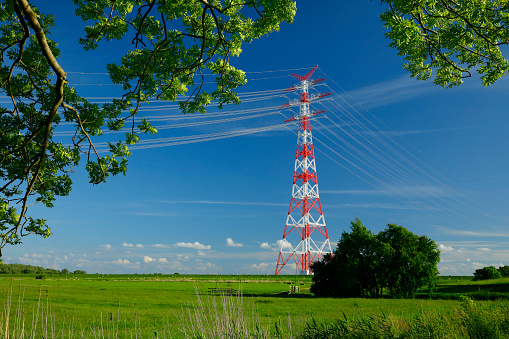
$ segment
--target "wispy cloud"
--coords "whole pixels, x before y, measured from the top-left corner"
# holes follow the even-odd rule
[[[120,259],[116,260],[110,262],[113,264],[118,265],[125,265],[130,264],[130,261],[126,259]]]
[[[137,244],[135,245],[132,243],[123,242],[122,246],[125,247],[130,248],[134,248],[134,247],[138,248],[142,248],[145,246],[141,244]]]
[[[146,212],[128,211],[123,211],[116,214],[138,215],[140,216],[159,217],[180,217],[185,215],[178,213],[172,213],[152,212]]]
[[[191,243],[181,242],[177,242],[175,245],[175,246],[180,247],[196,249],[203,250],[207,250],[211,249],[211,246],[209,245],[204,245],[198,242]]]
[[[367,132],[363,132],[363,134],[373,135],[377,135],[383,137],[390,137],[410,135],[424,134],[433,133],[447,132],[466,129],[471,127],[452,127],[450,128],[439,128],[435,129],[417,130],[409,130],[393,131]]]
[[[238,243],[234,242],[232,238],[226,238],[226,240],[227,246],[232,247],[242,247],[245,246],[241,243]]]
[[[251,268],[256,270],[265,271],[274,267],[276,263],[262,262],[258,264],[253,264],[250,266]]]
[[[162,201],[156,201],[160,203],[175,204],[209,204],[230,205],[234,205],[257,206],[287,206],[287,204],[279,203],[254,202],[243,202],[235,201],[237,202],[219,201],[198,200],[196,201],[171,201],[166,200]]]
[[[438,247],[439,250],[442,251],[453,251],[454,249],[453,247],[444,245],[443,244],[439,244]]]
[[[442,91],[442,89],[428,82],[418,81],[406,75],[404,75],[396,79],[388,81],[382,82],[355,90],[347,92],[341,95],[348,103],[354,98],[357,104],[359,104],[367,108],[374,108],[408,100],[434,92],[436,93]]]
[[[323,190],[319,193],[332,194],[358,195],[379,196],[399,196],[419,198],[434,197],[452,197],[461,195],[458,191],[448,187],[428,186],[394,186],[390,187],[386,187],[374,190]]]
[[[171,246],[167,244],[155,244],[153,245],[152,246],[152,247],[159,248],[171,248]]]
[[[270,249],[272,248],[268,242],[264,242],[260,244],[260,248],[265,249]]]
[[[384,203],[360,203],[358,204],[350,204],[328,205],[323,205],[329,208],[352,208],[375,209],[384,209],[407,210],[432,210],[436,208],[428,206],[422,205],[418,205],[418,206],[414,204],[413,206],[409,205]]]
[[[456,235],[468,236],[479,237],[509,237],[509,232],[504,232],[476,231],[468,230],[454,229],[443,227],[441,227],[438,229],[445,233]]]

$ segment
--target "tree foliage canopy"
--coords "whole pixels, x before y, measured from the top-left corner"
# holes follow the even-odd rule
[[[170,0],[74,0],[77,17],[89,23],[80,42],[87,51],[95,50],[101,42],[122,39],[133,42],[131,47],[119,62],[107,64],[107,68],[112,83],[122,85],[124,92],[122,98],[100,105],[89,101],[68,85],[66,72],[57,61],[60,54],[57,43],[48,38],[54,19],[51,14],[43,14],[36,8],[37,0],[0,0],[0,95],[10,99],[10,104],[0,106],[0,251],[7,244],[19,244],[23,236],[33,234],[48,237],[51,232],[46,220],[28,215],[28,207],[36,202],[52,208],[55,197],[69,195],[72,183],[70,172],[84,159],[91,184],[103,183],[110,175],[125,174],[130,145],[139,141],[140,134],[158,132],[145,119],[138,123],[135,118],[142,103],[157,99],[178,101],[183,113],[205,112],[205,107],[214,101],[219,106],[240,101],[233,90],[246,83],[244,73],[230,65],[230,57],[240,55],[243,42],[249,42],[278,29],[282,21],[292,22],[296,8],[292,0]],[[93,141],[106,130],[118,131],[127,128],[124,140],[109,143],[109,153],[99,153]],[[74,124],[75,134],[64,143],[54,139],[54,130],[63,122]],[[214,88],[205,92],[203,72],[216,75]]]
[[[392,41],[390,46],[396,48],[406,61],[404,67],[412,76],[422,80],[428,80],[434,75],[434,83],[443,87],[449,87],[460,85],[465,77],[471,77],[473,72],[477,72],[481,77],[482,85],[490,86],[509,70],[509,62],[502,54],[500,46],[509,45],[509,0],[382,0],[390,9],[381,16],[385,28],[389,30],[385,36]]]
[[[509,266],[502,266],[498,268],[498,270],[503,277],[509,276]]]
[[[496,267],[492,266],[488,266],[488,267],[481,268],[475,270],[474,275],[473,281],[485,280],[502,278],[501,269],[504,267],[500,267],[498,270]]]
[[[315,262],[311,267],[314,275],[311,292],[318,296],[349,297],[365,297],[374,298],[381,297],[385,294],[394,297],[402,298],[413,297],[417,290],[424,286],[432,287],[438,274],[437,265],[440,259],[440,253],[434,241],[424,236],[417,236],[402,226],[390,224],[382,231],[375,235],[364,226],[358,218],[351,223],[351,232],[344,231],[332,255],[326,255],[322,261]]]

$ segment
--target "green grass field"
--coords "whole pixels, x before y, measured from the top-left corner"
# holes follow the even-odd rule
[[[224,304],[242,308],[247,317],[252,318],[268,331],[274,331],[274,324],[280,322],[285,331],[297,331],[313,317],[319,321],[332,320],[345,317],[354,318],[387,315],[405,319],[410,319],[422,314],[431,315],[443,314],[454,311],[459,305],[457,299],[460,295],[481,296],[482,300],[509,296],[509,279],[499,279],[494,281],[472,282],[470,277],[441,277],[438,283],[438,289],[435,295],[443,299],[421,299],[406,300],[384,299],[330,299],[316,298],[309,293],[311,278],[307,276],[285,276],[147,275],[49,275],[45,280],[38,280],[32,275],[0,276],[0,301],[10,305],[10,328],[24,317],[25,327],[32,328],[37,322],[39,330],[44,326],[56,336],[76,330],[85,337],[102,337],[97,333],[108,333],[117,328],[121,338],[126,334],[139,334],[145,337],[154,337],[156,333],[180,337],[182,328],[194,321],[187,319],[201,309],[200,302],[206,305],[215,305],[221,313]],[[214,293],[213,288],[238,294],[243,298],[225,298],[223,293]],[[286,294],[292,286],[299,286],[300,293]],[[8,308],[4,308],[4,320]],[[7,326],[4,321],[0,328]],[[20,303],[22,307],[15,313]]]

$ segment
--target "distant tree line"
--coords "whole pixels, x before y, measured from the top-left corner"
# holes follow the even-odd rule
[[[314,275],[311,290],[316,296],[327,297],[354,297],[377,298],[387,296],[397,298],[410,298],[414,296],[418,289],[424,286],[428,286],[431,292],[435,285],[438,274],[437,264],[440,260],[440,252],[435,242],[425,236],[417,236],[402,226],[390,224],[381,232],[374,234],[361,224],[361,220],[357,219],[351,223],[351,232],[344,231],[332,255],[326,254],[322,261],[318,261],[312,264],[311,269]]]
[[[503,278],[501,277],[509,276],[509,266],[502,266],[498,268],[498,269],[493,266],[490,266],[478,269],[474,272],[474,276],[473,281]]]
[[[86,274],[87,272],[83,270],[76,270],[72,272],[65,268],[60,271],[55,269],[49,268],[44,268],[39,266],[35,266],[22,264],[6,264],[2,263],[0,266],[0,274],[60,274]]]

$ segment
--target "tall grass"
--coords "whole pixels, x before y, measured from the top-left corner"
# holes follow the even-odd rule
[[[41,338],[91,338],[96,339],[103,338],[141,338],[141,333],[137,328],[133,333],[124,327],[125,332],[122,332],[120,316],[119,311],[116,316],[112,313],[107,316],[100,315],[97,323],[93,319],[92,324],[89,328],[84,328],[79,324],[75,324],[73,315],[68,319],[64,319],[58,322],[53,314],[49,299],[49,295],[47,290],[43,292],[42,288],[39,289],[39,297],[36,305],[32,306],[31,319],[27,319],[26,315],[27,313],[24,301],[24,292],[20,285],[17,297],[13,292],[13,285],[12,282],[7,291],[3,310],[0,314],[0,338],[30,339]],[[139,328],[140,321],[138,319],[137,323]],[[17,300],[13,304],[13,297]]]
[[[446,314],[429,315],[424,313],[409,319],[383,314],[377,317],[362,317],[349,319],[344,315],[339,320],[324,322],[310,321],[296,338],[301,339],[321,339],[325,338],[332,339],[341,338],[386,339],[425,339],[460,338],[483,339],[504,339],[509,338],[509,305],[507,301],[489,302],[475,302],[467,297],[462,297],[460,307],[453,311]]]
[[[276,320],[273,325],[269,323],[264,325],[260,320],[256,308],[252,306],[246,309],[242,292],[236,295],[228,294],[221,294],[217,297],[214,295],[208,296],[208,300],[204,301],[198,292],[196,295],[196,302],[190,303],[182,311],[180,315],[180,333],[186,338],[218,339],[223,338],[257,338],[261,339],[268,338],[292,338],[292,329],[290,316],[286,319],[286,323],[280,319]]]
[[[38,299],[31,305],[27,305],[24,300],[25,294],[21,287],[14,291],[12,281],[6,292],[3,310],[0,314],[0,338],[30,339],[41,338],[89,338],[93,339],[146,338],[255,339],[275,338],[282,339],[363,338],[412,339],[457,338],[494,339],[509,338],[509,301],[474,301],[467,297],[462,297],[460,306],[451,311],[430,313],[423,308],[422,312],[415,316],[395,315],[388,313],[382,313],[377,316],[348,317],[344,314],[336,321],[318,321],[309,318],[303,321],[289,315],[283,319],[277,318],[271,321],[261,320],[256,304],[247,302],[241,292],[235,295],[225,293],[202,295],[196,290],[196,297],[181,306],[180,313],[172,317],[168,314],[166,324],[159,328],[152,327],[150,322],[134,313],[134,326],[131,326],[133,319],[121,319],[120,304],[116,312],[102,313],[88,325],[84,326],[75,320],[72,313],[66,320],[53,314],[48,291],[40,287]],[[177,330],[170,330],[170,319],[178,318]]]
[[[229,294],[209,295],[205,301],[196,289],[196,301],[183,305],[179,316],[179,329],[177,333],[171,333],[168,322],[160,329],[153,329],[134,313],[134,327],[127,328],[126,321],[120,320],[120,311],[104,315],[100,314],[98,320],[93,320],[91,325],[84,327],[75,323],[74,318],[57,320],[53,315],[48,293],[44,297],[44,291],[40,287],[38,302],[33,307],[31,320],[27,319],[24,300],[24,292],[20,287],[17,296],[13,292],[12,281],[7,291],[3,310],[0,314],[0,338],[30,339],[41,338],[55,339],[60,338],[114,339],[121,338],[189,338],[212,339],[255,338],[259,339],[272,338],[284,339],[293,337],[290,316],[286,322],[279,319],[272,324],[262,324],[254,306],[249,309],[245,307],[244,300],[242,293],[235,295]]]

